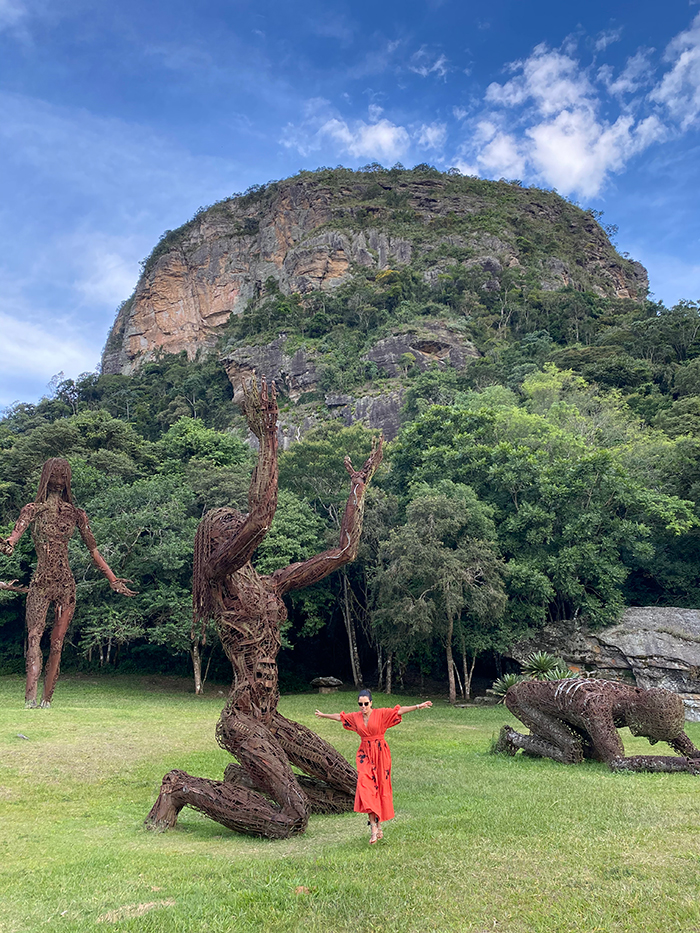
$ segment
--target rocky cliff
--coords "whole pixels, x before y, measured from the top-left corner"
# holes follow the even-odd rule
[[[201,212],[178,230],[167,232],[146,262],[133,296],[121,306],[106,344],[102,364],[103,372],[129,374],[158,353],[186,352],[192,359],[201,348],[213,348],[229,320],[264,295],[271,282],[284,295],[328,292],[358,276],[369,277],[384,270],[412,267],[425,283],[436,284],[447,274],[479,272],[477,290],[484,294],[505,290],[516,272],[532,288],[551,291],[567,287],[604,296],[640,298],[647,294],[647,278],[643,267],[618,255],[594,216],[551,192],[437,172],[426,169],[356,172],[341,170],[310,172],[223,201]],[[374,350],[381,356],[388,346]]]

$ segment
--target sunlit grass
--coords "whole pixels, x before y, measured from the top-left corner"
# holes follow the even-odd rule
[[[219,779],[229,757],[214,744],[213,729],[224,699],[214,692],[200,699],[163,680],[62,678],[51,711],[24,711],[22,680],[0,677],[0,932],[99,930],[222,933],[233,931],[308,931],[312,933],[401,933],[411,931],[505,931],[511,933],[700,931],[700,805],[700,777],[672,774],[613,774],[596,763],[570,769],[550,762],[488,755],[491,738],[510,717],[505,709],[451,709],[439,699],[432,710],[410,714],[389,736],[393,754],[396,819],[387,825],[385,839],[370,850],[365,820],[358,814],[312,818],[306,835],[277,843],[237,836],[190,810],[183,811],[176,831],[157,836],[141,828],[165,772],[173,767]],[[282,698],[281,712],[311,726],[352,759],[357,740],[336,723],[314,719],[316,705],[327,711],[356,708],[355,694],[307,695]],[[629,750],[649,751],[648,743],[624,735]],[[700,727],[690,723],[688,732],[700,744]],[[414,698],[379,698],[380,706]]]

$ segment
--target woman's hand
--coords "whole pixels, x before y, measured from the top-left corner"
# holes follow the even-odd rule
[[[418,708],[428,708],[433,706],[432,701],[428,700],[418,705]]]

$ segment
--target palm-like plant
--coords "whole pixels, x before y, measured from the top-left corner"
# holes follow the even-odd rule
[[[527,679],[542,680],[560,679],[570,676],[570,672],[563,660],[545,651],[533,652],[523,663],[523,670]]]
[[[522,674],[511,673],[507,673],[498,678],[492,685],[492,693],[500,698],[500,702],[503,702],[506,693],[509,688],[522,681],[525,679]]]

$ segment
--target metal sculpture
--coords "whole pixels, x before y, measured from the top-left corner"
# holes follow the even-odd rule
[[[502,729],[495,750],[513,755],[521,748],[527,755],[550,758],[566,764],[577,764],[587,758],[607,763],[612,770],[700,773],[700,753],[684,731],[684,704],[677,694],[661,688],[643,689],[609,681],[573,678],[555,681],[524,681],[509,688],[504,699],[508,709],[530,729],[530,735],[522,735],[506,724]],[[632,734],[647,737],[652,744],[662,741],[668,743],[681,757],[648,755],[626,756],[617,728],[628,726]]]
[[[35,709],[38,683],[42,671],[43,659],[40,643],[46,624],[49,605],[54,604],[54,621],[51,631],[49,657],[46,666],[41,707],[49,708],[59,675],[63,642],[75,610],[75,581],[68,564],[68,543],[77,527],[94,563],[107,579],[114,591],[126,596],[136,595],[125,585],[127,581],[116,577],[99,552],[85,512],[73,504],[71,489],[71,469],[67,460],[52,457],[43,464],[37,495],[34,501],[24,506],[11,534],[5,539],[0,539],[0,552],[11,556],[16,544],[30,525],[37,558],[37,566],[28,588],[14,586],[15,580],[1,588],[27,593],[26,611],[27,637],[25,707]]]
[[[339,546],[300,563],[295,563],[268,576],[257,573],[250,560],[269,528],[277,506],[277,407],[274,384],[269,389],[263,380],[260,392],[255,382],[244,388],[243,415],[261,447],[249,490],[249,511],[246,516],[231,508],[214,509],[202,518],[195,539],[193,599],[195,621],[215,620],[223,647],[233,667],[233,685],[216,729],[217,741],[240,763],[227,766],[223,782],[194,777],[175,769],[164,776],[158,799],[146,819],[146,825],[160,831],[174,826],[181,808],[188,805],[238,833],[281,839],[304,831],[310,814],[352,811],[357,778],[356,770],[331,746],[306,727],[284,718],[277,710],[279,696],[276,657],[281,646],[280,626],[288,614],[282,598],[289,591],[311,585],[356,558],[361,534],[366,488],[382,459],[382,441],[373,443],[372,453],[360,470],[355,470],[347,456],[344,461],[352,483],[341,526]],[[305,773],[296,775],[293,765]]]

